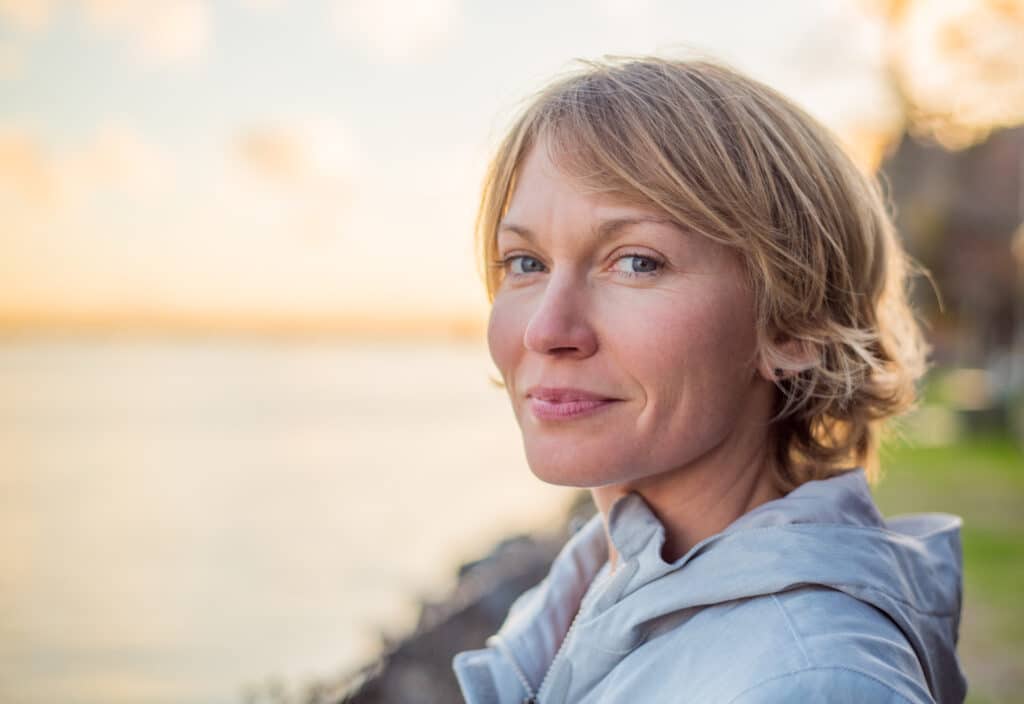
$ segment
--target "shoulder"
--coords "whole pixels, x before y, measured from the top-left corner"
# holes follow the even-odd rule
[[[743,651],[769,667],[783,672],[811,667],[845,666],[870,672],[880,663],[887,663],[887,667],[915,677],[924,677],[915,652],[903,632],[886,613],[841,591],[816,585],[808,585],[784,591],[705,607],[673,635],[686,639],[694,627],[740,636]]]
[[[680,614],[680,621],[665,620],[651,633],[645,644],[625,659],[624,663],[641,666],[639,677],[648,677],[656,670],[659,680],[700,692],[706,701],[735,701],[739,704],[779,701],[826,701],[930,702],[927,685],[915,653],[902,632],[885,613],[842,592],[814,585],[715,605]],[[839,689],[853,693],[854,699],[845,699],[832,692]],[[804,691],[829,693],[829,697],[803,696]]]
[[[745,689],[732,699],[728,704],[786,704],[797,701],[824,702],[831,704],[858,704],[862,702],[871,702],[875,704],[932,704],[934,700],[926,693],[912,693],[900,692],[874,675],[857,670],[836,666],[813,667],[777,675],[757,683]]]
[[[899,626],[883,611],[841,591],[820,587],[806,587],[767,596],[785,623],[795,646],[800,648],[805,668],[843,667],[873,675],[884,681],[924,682],[924,674],[914,649]]]

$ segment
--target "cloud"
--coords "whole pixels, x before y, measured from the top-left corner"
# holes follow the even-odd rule
[[[234,154],[240,164],[251,173],[281,183],[299,184],[314,181],[336,181],[346,179],[354,169],[359,158],[357,147],[345,128],[335,121],[325,118],[298,118],[282,123],[259,125],[242,130],[234,145]]]
[[[307,169],[307,153],[304,145],[292,134],[278,128],[256,127],[245,131],[239,136],[235,145],[235,153],[241,164],[254,173],[278,182],[293,182],[301,178]]]
[[[52,0],[0,0],[0,18],[15,25],[22,30],[37,31],[46,27],[50,21],[53,5]]]
[[[88,204],[103,193],[115,193],[129,201],[152,196],[159,197],[173,185],[178,172],[174,160],[165,150],[148,140],[126,123],[112,121],[103,126],[85,143],[57,152],[50,149],[32,132],[12,126],[0,127],[0,202],[6,215],[17,210],[22,220],[29,221]]]
[[[340,37],[347,43],[375,59],[400,62],[420,56],[438,48],[450,39],[460,22],[458,0],[335,0],[334,5],[334,25]]]
[[[198,58],[206,48],[210,35],[210,19],[207,5],[194,0],[173,2],[165,2],[157,4],[144,14],[145,20],[140,23],[140,46],[152,57],[161,62],[189,61]]]
[[[116,191],[136,197],[164,192],[172,185],[177,174],[176,166],[166,150],[146,138],[126,121],[111,120],[101,126],[88,142],[62,156],[58,166],[66,196],[88,198],[100,191]]]
[[[159,238],[177,237],[194,242],[200,254],[203,240],[198,230],[185,227],[163,234],[179,218],[196,220],[182,195],[192,182],[179,177],[181,154],[168,152],[124,120],[108,123],[83,141],[58,147],[32,131],[12,126],[0,128],[0,207],[5,223],[0,232],[0,309],[32,313],[41,310],[72,312],[78,309],[119,310],[127,301],[144,300],[165,270],[168,245]],[[173,269],[178,277],[188,277],[187,260]]]
[[[481,149],[444,145],[392,162],[366,158],[348,130],[333,119],[309,117],[247,128],[218,153],[198,147],[184,151],[161,146],[124,119],[111,122],[83,142],[59,149],[14,128],[0,130],[0,209],[8,226],[0,229],[0,293],[8,310],[22,310],[198,313],[216,311],[253,315],[334,315],[345,311],[371,314],[424,311],[475,312],[484,300],[474,276],[469,237]],[[36,199],[36,207],[26,207],[26,196]]]
[[[209,3],[203,0],[150,0],[144,3],[136,0],[80,0],[88,22],[95,30],[126,39],[139,54],[155,65],[165,65],[194,62],[204,54],[212,36],[212,25]]]
[[[137,4],[126,0],[79,0],[86,19],[94,28],[105,30],[124,28],[137,8]]]
[[[332,238],[341,234],[340,218],[350,201],[361,159],[356,143],[344,127],[332,119],[314,117],[293,119],[282,123],[258,125],[242,130],[231,145],[230,154],[234,168],[226,175],[226,199],[246,204],[247,218],[258,227],[303,233],[310,239]]]
[[[0,131],[0,202],[8,201],[32,209],[50,206],[56,201],[58,194],[57,178],[48,155],[37,139],[27,132],[13,127],[2,127]]]

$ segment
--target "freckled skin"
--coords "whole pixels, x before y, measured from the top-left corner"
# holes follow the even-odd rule
[[[494,299],[488,330],[490,353],[504,380],[521,430],[529,466],[538,477],[550,483],[594,488],[599,507],[625,491],[639,490],[656,509],[677,499],[681,493],[720,497],[742,483],[745,500],[756,492],[762,501],[773,497],[766,488],[767,432],[774,390],[758,362],[753,295],[745,285],[739,254],[710,239],[667,222],[636,222],[601,234],[597,229],[613,220],[663,217],[657,213],[586,191],[564,175],[539,146],[527,154],[498,237],[498,256],[505,261],[505,273]],[[582,389],[618,400],[594,414],[566,420],[540,420],[532,413],[527,391],[535,385]]]

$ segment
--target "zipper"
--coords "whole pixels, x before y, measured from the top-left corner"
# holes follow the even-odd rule
[[[505,658],[508,661],[527,694],[526,698],[523,700],[523,704],[537,704],[536,696],[525,674],[520,667],[517,661],[500,637],[495,637],[494,643],[498,650]]]
[[[539,704],[537,697],[543,689],[568,643],[582,614],[598,599],[599,592],[604,585],[611,577],[613,573],[609,566],[608,571],[587,590],[579,608],[573,618],[568,629],[547,670],[535,695],[527,688],[528,697],[524,700],[523,704]],[[519,672],[521,679],[523,673]],[[589,595],[589,604],[587,599]]]

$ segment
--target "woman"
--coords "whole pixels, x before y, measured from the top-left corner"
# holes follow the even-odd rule
[[[488,341],[521,428],[530,469],[545,482],[590,488],[600,513],[570,540],[542,583],[522,596],[487,648],[456,655],[455,670],[468,702],[734,702],[962,702],[966,687],[955,654],[961,591],[958,518],[931,514],[884,521],[872,501],[867,482],[875,478],[878,424],[910,406],[923,365],[924,347],[904,294],[906,262],[875,184],[861,174],[822,127],[777,92],[716,64],[645,59],[595,63],[541,92],[513,126],[488,171],[478,224],[492,302]]]

